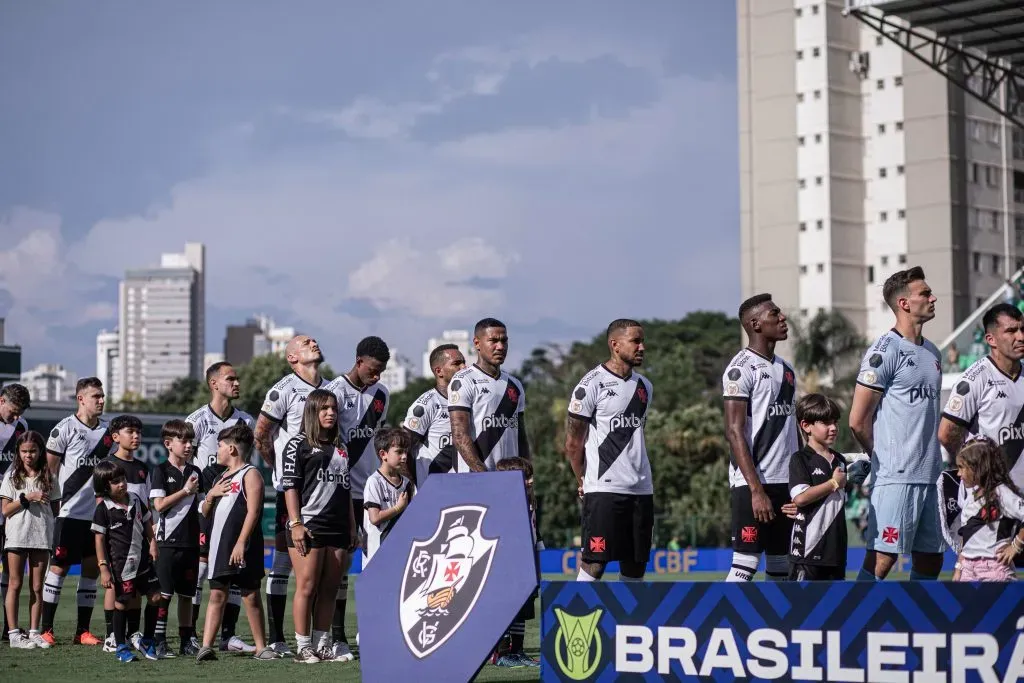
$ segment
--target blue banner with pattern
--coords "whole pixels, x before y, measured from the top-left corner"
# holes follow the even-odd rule
[[[881,681],[1008,682],[1024,678],[1024,585],[929,582],[713,582],[546,582],[542,582],[541,652],[543,681],[785,680],[875,683]]]

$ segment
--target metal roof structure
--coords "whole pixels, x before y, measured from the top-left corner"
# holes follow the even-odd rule
[[[907,52],[1018,125],[1024,128],[1024,2],[1017,0],[846,0],[845,14],[852,16],[902,47]]]

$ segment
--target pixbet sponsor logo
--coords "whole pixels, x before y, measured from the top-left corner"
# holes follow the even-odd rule
[[[438,448],[441,449],[445,448],[449,446],[453,443],[451,433],[445,433],[439,438],[438,443]]]
[[[1002,444],[1008,441],[1024,440],[1024,425],[1018,424],[1001,427],[998,432],[998,442]]]
[[[629,428],[638,429],[644,427],[647,418],[635,415],[625,415],[620,413],[612,418],[610,422],[610,430],[614,430],[622,428]]]
[[[375,428],[371,426],[365,426],[361,427],[353,427],[348,430],[348,441],[351,441],[355,439],[372,439],[375,434]]]
[[[767,414],[769,418],[788,417],[795,414],[795,406],[792,404],[773,404],[775,403],[769,405]]]
[[[920,385],[920,386],[910,388],[909,399],[911,403],[921,400],[937,400],[939,397],[939,391],[933,386]]]
[[[482,422],[482,428],[487,429],[497,428],[506,429],[517,429],[519,425],[518,416],[511,417],[502,415],[489,415],[484,418]]]

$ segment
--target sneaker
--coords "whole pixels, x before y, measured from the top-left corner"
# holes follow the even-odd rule
[[[257,652],[253,657],[253,659],[263,661],[275,660],[280,658],[280,656],[273,648],[268,646]]]
[[[127,644],[123,644],[118,646],[116,653],[117,659],[122,663],[128,663],[137,661],[137,657],[131,650]]]
[[[178,653],[183,656],[195,656],[199,653],[201,646],[196,637],[192,637],[185,641],[182,642]]]
[[[76,634],[73,640],[73,644],[78,644],[92,646],[99,646],[103,644],[103,641],[95,636],[89,631],[87,630],[80,633]]]
[[[332,646],[320,648],[317,652],[317,656],[323,661],[328,662],[332,662],[339,661],[335,655]]]
[[[115,637],[113,633],[110,633],[104,641],[102,648],[104,653],[116,653],[117,649],[117,645]]]
[[[530,656],[524,652],[520,651],[512,654],[511,656],[515,657],[527,667],[540,667],[540,661]]]
[[[302,664],[314,664],[322,661],[322,657],[311,647],[301,647],[298,653],[294,657],[294,662]]]
[[[140,650],[146,659],[153,661],[157,661],[159,657],[156,650],[156,646],[153,640],[148,638],[143,638],[140,643],[141,647]]]
[[[9,641],[11,649],[34,649],[38,646],[31,640],[29,636],[19,630],[9,632]]]
[[[280,657],[294,656],[294,654],[289,648],[285,642],[279,641],[271,644],[266,648],[274,652],[278,658],[282,658]]]
[[[166,640],[162,640],[156,644],[155,648],[158,659],[165,659],[176,658],[176,655],[172,649],[168,648]]]
[[[217,660],[216,651],[211,647],[202,646],[198,651],[196,655],[196,663],[204,661],[213,661]]]
[[[29,639],[35,644],[37,648],[42,649],[48,649],[52,647],[50,643],[45,640],[42,635],[38,632],[30,632]]]
[[[255,647],[247,643],[235,634],[230,639],[221,641],[220,648],[221,651],[239,652],[246,653],[255,653]]]
[[[47,629],[40,634],[41,638],[48,643],[51,647],[56,645],[56,639],[52,630],[53,629]]]
[[[495,663],[497,667],[514,668],[519,668],[527,666],[518,657],[512,654],[506,654],[499,657]]]
[[[354,657],[347,642],[341,641],[336,641],[333,645],[332,652],[334,661],[343,662],[353,661]]]
[[[136,632],[131,634],[128,639],[131,647],[140,652],[144,651],[143,650],[143,636],[141,632]]]

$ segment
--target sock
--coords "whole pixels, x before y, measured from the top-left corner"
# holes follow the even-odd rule
[[[156,642],[166,642],[166,630],[169,611],[167,606],[169,603],[169,598],[160,605],[156,607],[156,615],[154,635]]]
[[[511,653],[519,653],[523,652],[525,632],[525,620],[515,619],[509,628],[509,632],[511,641]]]
[[[0,577],[0,605],[6,605],[6,598],[8,587],[8,571],[6,567],[6,561],[3,564],[3,573]],[[9,629],[9,624],[7,620],[6,609],[4,609],[3,620],[3,633],[8,633]]]
[[[127,627],[126,623],[127,617],[127,613],[123,610],[115,610],[113,617],[113,630],[115,641],[118,646],[126,645]]]
[[[151,602],[147,602],[144,614],[144,624],[143,635],[146,639],[151,640],[155,637],[156,624],[159,613],[159,608]],[[166,619],[166,609],[165,612]]]
[[[765,569],[767,581],[784,581],[788,579],[789,571],[789,560],[787,555],[766,555],[766,565]]]
[[[240,604],[235,603],[229,595],[229,599],[225,605],[222,619],[221,638],[224,642],[228,641],[235,635],[237,622],[239,618],[241,609]]]
[[[104,615],[106,632],[105,635],[109,635],[114,633],[114,610],[110,610],[104,609]]]
[[[583,582],[594,582],[599,580],[588,573],[581,567],[578,571],[576,581]]]
[[[96,599],[97,588],[97,580],[80,577],[76,595],[77,599],[78,613],[78,621],[76,633],[82,633],[90,629],[91,618]]]
[[[179,626],[178,633],[179,631],[179,642],[182,647],[190,641],[195,634],[194,630],[188,626]]]
[[[126,621],[127,635],[130,636],[140,631],[141,615],[142,612],[141,608],[134,608],[126,610]]]
[[[268,575],[267,587],[269,631],[269,639],[270,643],[284,642],[284,620],[289,576],[292,570],[291,562],[287,553],[274,551],[272,566]]]
[[[311,636],[307,635],[302,635],[295,633],[296,642],[297,648],[301,651],[303,648],[312,647],[311,642],[312,641]]]
[[[60,598],[65,577],[54,573],[51,568],[47,573],[44,583],[43,596],[43,609],[42,622],[41,626],[44,631],[52,631],[56,611]]]
[[[200,611],[200,607],[202,602],[202,594],[203,580],[207,573],[208,565],[206,559],[201,559],[199,565],[198,577],[197,581],[196,592],[192,600],[193,607],[191,625],[192,633],[195,634],[195,630]]]
[[[878,580],[874,573],[869,571],[863,567],[859,571],[857,576],[856,581],[876,581]]]
[[[345,626],[345,619],[347,607],[348,579],[347,575],[343,577],[336,596],[336,607],[332,621],[332,636],[335,642],[347,642]]]
[[[312,630],[311,642],[315,644],[318,650],[325,647],[330,647],[331,643],[328,637],[327,631],[316,630]]]
[[[751,581],[756,573],[759,562],[759,555],[746,554],[734,551],[732,559],[732,565],[725,582],[734,582]]]
[[[934,581],[938,579],[938,577],[929,575],[922,574],[913,569],[911,569],[909,576],[909,580],[914,581]]]

